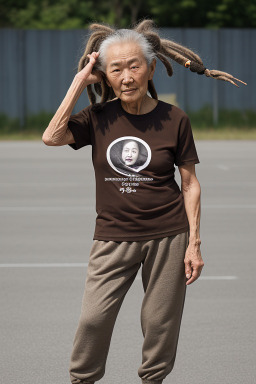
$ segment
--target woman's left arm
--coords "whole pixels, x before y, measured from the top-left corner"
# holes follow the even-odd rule
[[[185,207],[189,223],[189,243],[186,252],[184,261],[185,265],[185,272],[187,279],[186,285],[188,285],[195,281],[199,277],[201,272],[204,265],[201,254],[200,247],[201,242],[200,238],[200,234],[201,196],[201,188],[195,173],[195,164],[188,164],[186,165],[179,166],[179,170],[181,177],[181,191],[183,195]]]

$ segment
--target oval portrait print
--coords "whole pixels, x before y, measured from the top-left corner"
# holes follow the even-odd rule
[[[119,173],[126,175],[134,175],[143,169],[147,167],[151,159],[151,150],[148,144],[143,140],[137,137],[131,136],[124,136],[115,140],[108,146],[106,156],[107,156],[107,160],[111,167]]]

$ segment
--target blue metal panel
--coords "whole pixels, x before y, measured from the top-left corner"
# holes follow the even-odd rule
[[[22,124],[27,114],[43,111],[54,113],[62,102],[77,70],[78,62],[84,51],[90,32],[86,30],[28,30],[0,29],[1,56],[0,61],[0,112],[5,113],[11,117],[19,117]],[[184,110],[197,110],[207,104],[212,105],[216,108],[245,109],[256,109],[256,95],[254,91],[256,87],[256,79],[253,66],[256,60],[256,52],[254,48],[256,37],[256,29],[222,29],[218,30],[181,28],[164,28],[159,29],[161,37],[171,39],[191,49],[201,57],[205,66],[209,69],[217,69],[227,72],[248,83],[247,87],[242,85],[238,88],[227,82],[217,80],[193,73],[188,69],[172,60],[172,64],[174,73],[172,77],[168,77],[165,66],[158,60],[154,79],[155,86],[159,95],[167,94],[175,94],[178,106]],[[89,104],[86,89],[79,99],[72,113],[76,113]]]

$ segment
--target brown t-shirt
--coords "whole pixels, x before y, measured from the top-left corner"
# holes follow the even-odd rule
[[[189,230],[189,223],[185,209],[183,196],[179,187],[174,178],[175,170],[174,164],[178,166],[190,163],[199,163],[189,118],[184,111],[175,106],[159,100],[157,106],[148,113],[140,115],[131,114],[123,110],[120,98],[107,102],[88,106],[78,113],[70,116],[68,127],[72,132],[75,140],[75,144],[67,144],[76,150],[87,145],[92,145],[92,159],[95,173],[96,185],[96,208],[97,216],[93,240],[133,241],[153,239],[174,235]]]

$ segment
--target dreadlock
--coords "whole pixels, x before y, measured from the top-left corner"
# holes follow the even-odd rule
[[[153,57],[157,58],[162,62],[166,69],[168,76],[173,76],[173,69],[169,59],[171,59],[200,75],[205,75],[214,79],[227,81],[239,87],[234,81],[238,81],[246,85],[246,83],[234,77],[229,73],[217,70],[210,70],[205,67],[201,58],[194,52],[188,48],[171,40],[160,38],[159,34],[154,24],[153,20],[147,19],[134,25],[133,29],[117,29],[105,24],[95,23],[89,24],[89,30],[94,31],[89,38],[83,55],[80,60],[78,66],[78,72],[82,70],[90,60],[87,55],[94,51],[99,51],[102,43],[117,37],[122,41],[126,41],[130,39],[139,43],[142,41],[141,47],[149,64]],[[101,83],[94,83],[94,90],[101,98],[101,102],[105,102],[114,99],[116,96],[112,88],[107,85],[105,76],[102,76]],[[153,80],[148,80],[148,90],[153,99],[158,99],[157,93],[154,85]],[[96,96],[91,85],[87,85],[87,90],[88,96],[91,104],[96,104]],[[96,63],[93,70],[104,68],[103,63],[104,58],[99,57],[100,64]],[[152,55],[148,55],[148,52],[152,52]]]

